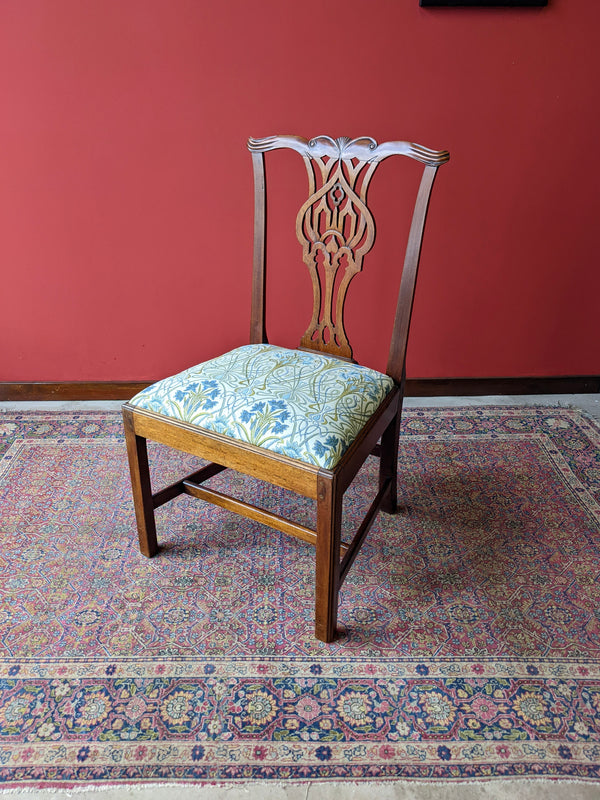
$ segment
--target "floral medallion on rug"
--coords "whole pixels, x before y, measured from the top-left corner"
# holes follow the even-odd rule
[[[161,552],[150,561],[139,554],[120,415],[107,412],[25,412],[0,414],[0,787],[105,785],[123,782],[225,782],[253,780],[471,779],[524,776],[600,779],[600,429],[582,413],[567,408],[491,408],[406,410],[400,447],[400,514],[379,516],[342,589],[339,638],[329,646],[313,638],[314,551],[309,545],[184,495],[156,512]],[[304,499],[226,471],[211,482],[309,524],[313,510]],[[149,449],[156,489],[195,469],[195,460],[154,445]],[[345,520],[352,529],[372,496],[377,474],[371,458],[344,499]]]

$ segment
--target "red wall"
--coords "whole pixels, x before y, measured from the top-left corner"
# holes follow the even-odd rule
[[[140,380],[157,378],[247,341],[252,227],[251,164],[244,140],[274,133],[320,134],[401,138],[452,151],[451,162],[439,171],[426,233],[409,356],[409,377],[509,376],[599,374],[598,307],[600,288],[598,109],[600,3],[596,0],[550,0],[547,9],[421,9],[417,0],[330,0],[309,4],[239,0],[22,0],[0,3],[0,262],[3,296],[0,323],[0,381]],[[385,360],[377,351],[388,329],[376,309],[360,317],[355,328],[366,336],[358,357],[379,367]],[[378,266],[360,296],[389,306]],[[394,190],[383,178],[374,199],[381,203]],[[281,174],[297,175],[282,153]],[[283,320],[275,314],[271,327],[278,332]],[[284,291],[281,280],[271,294]]]

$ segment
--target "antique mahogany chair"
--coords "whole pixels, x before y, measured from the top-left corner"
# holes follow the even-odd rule
[[[397,507],[397,455],[405,373],[404,362],[423,231],[430,194],[437,168],[449,159],[448,151],[435,151],[406,142],[378,143],[370,138],[347,138],[278,136],[248,141],[254,168],[255,215],[250,343],[148,387],[122,407],[141,553],[151,558],[158,550],[154,509],[184,492],[316,545],[315,637],[325,642],[333,641],[336,631],[338,592],[379,510],[393,514]],[[367,189],[379,162],[393,155],[406,156],[424,164],[407,244],[386,374],[355,364],[345,329],[343,311],[349,282],[362,268],[363,257],[372,247],[375,236],[374,220],[367,205]],[[265,327],[266,215],[264,152],[283,148],[295,150],[303,157],[308,172],[309,196],[297,214],[296,231],[313,284],[313,315],[297,351],[268,344]],[[205,481],[228,467],[316,500],[317,520],[315,530],[204,485]],[[370,453],[380,457],[378,492],[350,544],[340,541],[343,494]],[[151,439],[209,461],[200,470],[153,494],[145,440]]]

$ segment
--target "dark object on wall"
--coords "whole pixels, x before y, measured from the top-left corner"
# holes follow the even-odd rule
[[[538,7],[547,6],[549,0],[420,0],[420,6],[426,7],[443,6],[483,7]]]

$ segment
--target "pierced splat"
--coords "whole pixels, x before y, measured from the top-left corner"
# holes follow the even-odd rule
[[[327,136],[309,141],[309,151],[325,141],[335,152],[319,156],[305,155],[304,159],[308,173],[310,196],[298,213],[296,227],[297,236],[303,249],[303,259],[309,270],[313,286],[313,314],[309,325],[301,341],[301,348],[321,350],[348,359],[353,357],[344,325],[343,309],[349,284],[356,274],[361,271],[364,256],[372,247],[376,235],[373,218],[366,204],[367,189],[376,165],[366,160],[354,159],[354,163],[345,157],[346,148],[357,143],[345,138],[331,141]],[[372,144],[373,140],[362,140]]]

